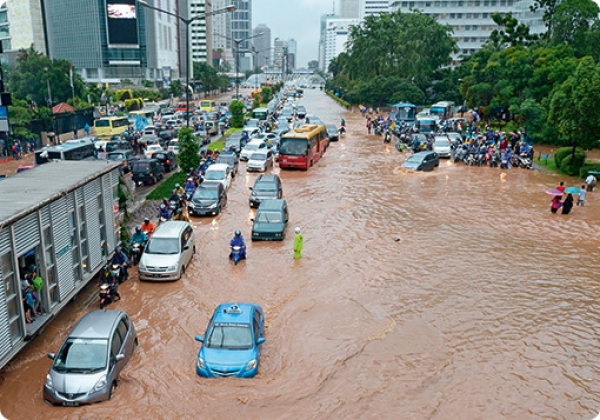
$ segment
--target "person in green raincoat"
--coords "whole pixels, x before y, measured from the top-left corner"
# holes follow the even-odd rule
[[[303,241],[303,236],[299,227],[296,227],[295,230],[296,236],[295,234],[294,243],[294,259],[299,259],[302,257]]]

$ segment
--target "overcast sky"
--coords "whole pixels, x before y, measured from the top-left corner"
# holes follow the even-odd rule
[[[271,30],[271,45],[276,37],[284,39],[294,38],[297,43],[296,67],[306,67],[309,60],[318,60],[318,46],[320,26],[320,15],[333,11],[333,0],[252,0],[252,22],[253,28],[262,23],[266,24]]]
[[[271,30],[271,45],[276,37],[284,39],[294,38],[297,42],[297,48],[296,67],[306,67],[309,60],[318,60],[318,46],[320,26],[320,15],[333,12],[334,0],[252,0],[252,22],[253,28],[262,23],[266,24]],[[595,0],[600,6],[600,0]]]

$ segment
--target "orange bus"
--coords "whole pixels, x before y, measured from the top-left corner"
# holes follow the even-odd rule
[[[325,125],[305,124],[286,134],[280,139],[279,154],[279,166],[283,169],[296,168],[306,170],[319,160],[326,151],[328,138]]]

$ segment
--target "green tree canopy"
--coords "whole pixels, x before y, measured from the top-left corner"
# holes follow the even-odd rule
[[[15,97],[29,101],[33,101],[39,106],[48,105],[48,84],[49,84],[53,103],[65,102],[73,97],[70,85],[70,65],[67,60],[57,59],[51,60],[46,56],[30,47],[19,51],[16,68],[10,70],[8,81],[8,89]],[[74,95],[80,97],[85,85],[80,75],[73,71]]]
[[[366,102],[385,103],[390,101],[394,93],[393,83],[403,79],[413,82],[422,92],[430,85],[434,72],[451,63],[451,54],[457,51],[455,42],[451,36],[452,31],[450,27],[439,24],[434,18],[417,12],[406,13],[398,12],[367,16],[360,25],[350,27],[346,53],[342,53],[330,63],[329,70],[334,76],[333,84],[343,91],[348,93],[351,100]],[[385,89],[375,86],[371,79],[377,80]],[[358,97],[364,94],[367,98]]]
[[[597,105],[600,94],[600,66],[590,57],[585,57],[581,61],[574,74],[561,84],[559,88],[555,89],[550,99],[549,120],[565,138],[573,139],[581,147],[589,148],[593,146],[600,136],[598,132],[600,125],[600,114],[594,111]]]

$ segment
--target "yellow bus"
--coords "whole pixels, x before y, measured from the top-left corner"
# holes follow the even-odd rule
[[[208,100],[202,100],[200,103],[200,110],[204,112],[210,113],[215,112],[216,105],[214,101]]]
[[[94,134],[98,137],[103,140],[108,140],[112,135],[121,134],[125,132],[128,128],[129,122],[127,117],[104,117],[106,118],[101,118],[94,121]]]
[[[140,131],[147,126],[153,125],[154,112],[150,110],[137,110],[133,111],[128,111],[127,118],[129,122],[129,125],[133,126],[136,131]]]

